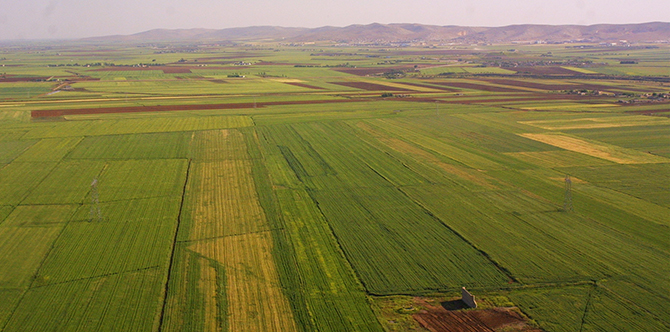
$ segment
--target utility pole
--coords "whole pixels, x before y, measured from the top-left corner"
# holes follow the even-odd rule
[[[102,216],[99,202],[98,181],[96,177],[91,184],[91,207],[90,211],[89,222],[97,221],[100,222],[102,221]]]
[[[569,175],[566,175],[565,182],[565,196],[563,210],[566,212],[574,212],[573,204],[572,199],[571,186],[572,182]]]

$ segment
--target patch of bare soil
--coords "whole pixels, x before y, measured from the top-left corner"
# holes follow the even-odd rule
[[[330,84],[334,84],[344,86],[370,91],[396,91],[411,92],[406,89],[378,84],[371,83],[365,82],[329,82]]]
[[[481,84],[477,84],[464,82],[439,82],[431,82],[431,84],[435,84],[459,88],[472,89],[490,92],[526,92],[525,90],[521,90],[512,88],[504,87],[493,86]]]
[[[527,320],[514,308],[496,308],[479,310],[473,309],[464,310],[465,305],[461,300],[443,302],[441,307],[424,304],[427,309],[412,315],[424,328],[434,332],[477,332],[481,331],[485,332],[508,331],[539,332],[542,331],[527,324]]]
[[[310,85],[302,83],[294,82],[286,82],[286,84],[287,84],[300,87],[312,89],[324,90],[324,88]]]

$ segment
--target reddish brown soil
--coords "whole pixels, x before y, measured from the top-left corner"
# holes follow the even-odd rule
[[[545,90],[551,91],[552,90],[566,90],[579,89],[579,85],[559,84],[547,84],[537,83],[526,81],[521,81],[506,79],[491,79],[484,81],[496,84],[513,86]]]
[[[472,89],[490,92],[525,92],[524,90],[512,89],[514,88],[501,87],[470,83],[460,82],[431,82],[431,84],[435,84],[459,88]]]
[[[433,89],[445,91],[454,92],[459,91],[456,89],[454,89],[442,86],[433,86],[425,84],[416,83],[408,82],[402,82],[402,84],[407,85]]]
[[[666,109],[664,110],[643,110],[629,111],[625,111],[626,113],[630,113],[644,115],[653,115],[670,116],[670,111],[670,109]],[[631,104],[633,106],[637,106],[639,105]],[[669,113],[669,114],[663,114],[661,113]]]
[[[287,84],[300,87],[307,88],[311,89],[324,90],[324,88],[310,85],[302,83],[296,82],[286,82],[286,84]]]
[[[87,114],[125,113],[140,112],[180,111],[193,110],[207,110],[230,109],[237,109],[281,105],[323,104],[330,103],[337,103],[358,102],[367,100],[369,99],[340,99],[336,100],[319,100],[297,101],[257,102],[259,103],[239,103],[217,104],[205,104],[169,105],[143,106],[121,107],[112,107],[90,108],[74,109],[52,110],[37,110],[31,112],[31,117],[36,118],[57,117],[66,115]]]
[[[388,68],[348,68],[345,67],[341,68],[333,68],[332,70],[349,74],[360,76],[366,76],[370,75],[381,74],[390,70],[392,69]]]
[[[25,82],[41,81],[45,81],[52,77],[17,77],[13,75],[5,75],[4,77],[0,77],[0,83]],[[101,79],[85,76],[70,76],[68,77],[55,77],[62,81],[66,81],[71,84],[80,81],[96,81]]]
[[[0,82],[22,82],[41,81],[46,80],[50,77],[3,77],[5,78],[0,78]]]
[[[371,91],[398,91],[409,92],[409,90],[396,87],[387,86],[378,84],[363,82],[329,82],[332,84],[356,88],[359,89]]]
[[[434,332],[466,332],[483,331],[492,332],[503,329],[506,331],[539,331],[527,325],[524,319],[519,313],[507,308],[501,308],[482,310],[471,310],[449,311],[443,308],[435,308],[414,315],[414,318],[425,328]]]
[[[400,71],[411,70],[415,70],[414,65],[404,65],[406,66],[383,67],[362,67],[360,68],[342,67],[331,68],[336,71],[359,76],[364,76],[382,74],[393,70]],[[433,67],[428,65],[418,65],[416,69],[420,68]]]
[[[281,105],[296,105],[311,104],[344,103],[353,102],[370,101],[370,98],[353,98],[351,99],[323,100],[291,101],[263,102],[253,103],[200,104],[176,105],[139,106],[123,107],[111,107],[91,108],[52,110],[37,110],[31,112],[31,118],[57,117],[66,115],[85,114],[120,113],[143,112],[176,111],[197,110],[237,109]],[[403,98],[402,101],[425,102],[435,102],[447,104],[466,104],[499,103],[525,101],[560,100],[574,100],[579,101],[584,100],[584,96],[572,95],[552,95],[530,94],[524,97],[510,98],[471,100],[454,99],[452,100],[447,99],[419,98]],[[592,101],[595,97],[590,95],[587,101]]]
[[[522,96],[517,96],[510,98],[500,98],[478,99],[472,99],[464,100],[460,98],[449,99],[417,98],[410,98],[404,99],[405,101],[426,102],[434,102],[452,104],[475,104],[494,103],[501,104],[508,103],[532,101],[559,100],[584,101],[586,103],[594,101],[595,96],[590,96],[586,97],[577,95],[549,94],[544,95],[540,94],[530,94]]]
[[[166,74],[183,73],[191,73],[191,71],[189,68],[181,67],[166,67],[161,70]]]
[[[619,90],[639,92],[648,92],[648,90],[644,90],[637,88],[633,88],[625,86],[610,86],[595,84],[546,84],[506,79],[488,79],[484,81],[496,84],[524,87],[550,91],[552,90],[556,91],[561,90],[595,90],[606,91]]]

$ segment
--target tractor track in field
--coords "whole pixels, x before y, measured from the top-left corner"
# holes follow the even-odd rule
[[[167,303],[168,301],[169,285],[173,269],[173,265],[174,261],[176,248],[178,243],[178,239],[179,231],[182,219],[183,210],[185,199],[186,192],[189,182],[189,178],[192,164],[192,160],[189,159],[185,178],[177,220],[177,224],[172,243],[172,247],[170,257],[170,262],[168,267],[168,271],[165,283],[163,290],[163,302],[160,313],[158,331],[162,331]]]

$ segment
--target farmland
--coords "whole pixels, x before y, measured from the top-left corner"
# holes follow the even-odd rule
[[[562,46],[500,45],[424,48],[363,48],[327,43],[297,46],[262,42],[231,46],[201,45],[182,53],[178,44],[167,44],[175,52],[163,53],[148,45],[71,44],[2,46],[0,86],[0,298],[0,331],[361,331],[448,330],[444,322],[450,319],[474,328],[486,320],[513,322],[518,329],[556,331],[670,330],[670,122],[670,54],[666,45],[627,50],[629,56],[643,59],[637,67],[612,61],[607,48],[587,54]],[[585,65],[493,66],[491,56],[530,64],[550,56],[558,62],[580,58]],[[449,311],[463,286],[476,295],[484,310]],[[102,55],[117,64],[86,66],[101,62]]]

